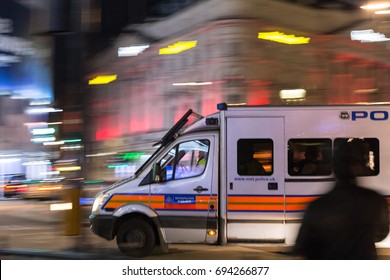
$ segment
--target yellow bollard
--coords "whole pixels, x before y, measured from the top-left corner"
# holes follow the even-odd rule
[[[81,219],[80,196],[80,188],[76,186],[68,186],[64,188],[64,199],[66,203],[70,203],[71,207],[68,207],[71,209],[64,210],[64,236],[71,236],[80,235],[81,229]]]

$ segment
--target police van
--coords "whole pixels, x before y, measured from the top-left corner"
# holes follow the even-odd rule
[[[312,201],[333,187],[335,180],[331,164],[333,151],[340,143],[354,139],[361,142],[366,151],[364,157],[365,167],[359,175],[359,184],[374,189],[390,200],[390,146],[390,106],[383,105],[313,106],[232,106],[219,103],[217,112],[204,118],[190,110],[175,124],[159,142],[156,151],[132,177],[118,182],[96,195],[90,217],[92,232],[108,240],[116,239],[119,249],[128,256],[141,257],[149,255],[156,245],[166,250],[169,243],[203,243],[224,245],[230,243],[270,243],[292,245],[295,240],[305,208]],[[378,247],[390,247],[390,237],[379,243]],[[191,122],[193,116],[197,117],[195,121]]]

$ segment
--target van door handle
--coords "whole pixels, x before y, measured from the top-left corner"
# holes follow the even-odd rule
[[[193,189],[195,191],[199,193],[200,193],[204,191],[208,191],[208,188],[204,188],[201,186],[197,186],[197,187]]]

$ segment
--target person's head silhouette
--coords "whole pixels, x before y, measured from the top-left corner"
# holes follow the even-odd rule
[[[352,179],[356,177],[364,167],[364,155],[363,157],[364,149],[359,141],[353,140],[349,140],[340,143],[336,146],[334,151],[333,164],[334,171],[336,178],[341,179]]]

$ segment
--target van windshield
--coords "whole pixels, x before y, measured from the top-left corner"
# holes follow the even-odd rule
[[[160,145],[158,149],[147,159],[135,173],[135,177],[139,174],[149,165],[160,152],[160,151],[170,143],[175,140],[180,133],[185,128],[199,120],[204,117],[199,114],[195,112],[191,109],[190,108],[161,139],[161,140],[152,146],[156,146]]]

